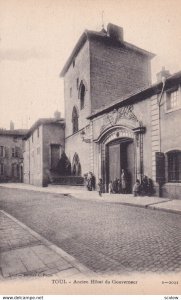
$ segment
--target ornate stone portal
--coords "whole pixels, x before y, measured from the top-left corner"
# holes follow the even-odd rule
[[[131,105],[119,109],[108,114],[104,116],[104,124],[101,128],[99,137],[94,141],[97,143],[99,150],[99,164],[98,177],[102,178],[105,185],[105,189],[107,192],[108,180],[109,182],[108,169],[108,148],[111,143],[124,144],[122,143],[132,144],[132,150],[134,154],[134,164],[133,168],[134,170],[132,176],[132,185],[136,179],[141,180],[144,172],[143,163],[143,135],[145,132],[145,127],[143,127],[142,122],[138,120],[134,113],[134,107]]]

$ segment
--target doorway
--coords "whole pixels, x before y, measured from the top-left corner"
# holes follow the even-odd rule
[[[135,167],[134,146],[133,139],[129,138],[122,138],[109,142],[111,143],[107,144],[106,151],[106,183],[107,187],[110,181],[114,181],[116,178],[119,179],[121,178],[121,172],[123,168],[124,170],[126,175],[127,183],[127,193],[131,193],[132,191],[132,186],[134,183],[135,177],[134,179]]]

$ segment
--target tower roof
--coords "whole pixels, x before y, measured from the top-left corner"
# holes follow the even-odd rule
[[[107,43],[113,45],[111,46],[115,45],[117,47],[129,49],[136,52],[148,57],[149,58],[151,59],[156,55],[152,53],[136,46],[123,40],[124,39],[120,39],[118,35],[121,35],[117,32],[122,28],[112,24],[108,24],[108,29],[111,28],[110,33],[106,30],[96,31],[85,30],[80,37],[64,66],[59,76],[63,78],[72,62],[79,52],[87,40],[98,40],[102,42],[103,43]],[[116,28],[116,33],[115,31]]]

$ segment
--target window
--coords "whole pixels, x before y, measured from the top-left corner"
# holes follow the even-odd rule
[[[4,164],[1,163],[0,166],[0,175],[4,175]]]
[[[84,108],[85,96],[85,86],[82,82],[80,89],[80,109],[83,109]]]
[[[177,89],[173,90],[173,89],[169,91],[167,91],[166,96],[166,109],[167,111],[174,110],[180,107],[181,107],[181,101],[179,97],[179,90]]]
[[[3,157],[4,155],[4,147],[2,146],[0,146],[0,157]]]
[[[12,148],[12,157],[15,157],[15,148]]]
[[[76,133],[78,130],[78,113],[76,108],[74,105],[72,113],[72,129],[73,133]]]
[[[173,151],[169,153],[168,154],[168,181],[171,182],[181,182],[181,151]]]
[[[76,83],[77,89],[78,91],[79,85],[79,78],[77,78]]]
[[[15,147],[15,156],[16,158],[20,157],[20,147]]]

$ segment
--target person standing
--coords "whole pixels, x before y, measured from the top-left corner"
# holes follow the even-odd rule
[[[90,172],[88,172],[87,181],[87,186],[89,191],[92,191],[92,173]]]
[[[137,178],[136,182],[133,187],[133,196],[135,197],[139,195],[140,193],[140,182]]]
[[[122,193],[125,194],[126,193],[126,189],[127,185],[125,173],[124,169],[122,169],[121,177],[121,181]]]
[[[98,184],[98,190],[99,196],[102,196],[103,187],[102,178],[100,178]]]
[[[119,178],[118,180],[118,192],[120,195],[121,191],[121,182]]]
[[[145,196],[148,194],[148,177],[146,176],[144,176],[142,180],[142,185],[141,183],[142,189],[142,195]]]
[[[112,194],[113,192],[113,184],[111,180],[108,187],[109,187],[109,194]]]

